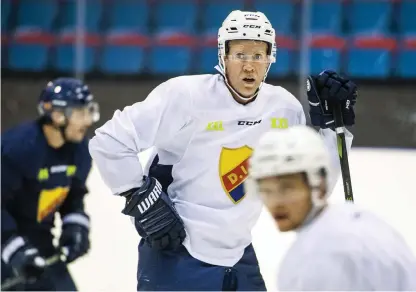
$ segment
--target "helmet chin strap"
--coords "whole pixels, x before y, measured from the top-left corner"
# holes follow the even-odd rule
[[[249,97],[245,97],[243,96],[238,92],[233,87],[229,82],[226,73],[225,63],[224,56],[221,56],[220,59],[219,66],[214,67],[220,72],[221,76],[222,75],[227,86],[237,97],[245,102],[248,102],[254,100],[257,96],[260,90],[264,83],[268,73],[271,66],[271,64],[269,64],[263,79],[259,86],[256,90],[254,94]]]

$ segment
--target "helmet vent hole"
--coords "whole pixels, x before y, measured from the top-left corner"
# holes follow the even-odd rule
[[[237,31],[237,28],[235,27],[231,27],[230,30],[235,31]]]
[[[243,36],[246,36],[246,33],[243,33]]]
[[[258,34],[258,37],[260,37],[260,34]]]

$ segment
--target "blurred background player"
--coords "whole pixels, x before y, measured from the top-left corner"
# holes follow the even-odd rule
[[[91,154],[105,182],[110,188],[112,193],[127,198],[123,214],[134,217],[136,228],[142,238],[139,248],[138,278],[138,290],[266,290],[251,241],[251,231],[262,210],[261,200],[247,196],[242,185],[247,176],[247,161],[261,134],[271,129],[282,129],[305,122],[305,114],[299,101],[283,87],[270,85],[265,82],[269,70],[276,57],[275,31],[264,13],[235,10],[231,12],[224,21],[218,32],[218,74],[182,76],[171,79],[157,86],[143,102],[137,102],[121,111],[117,110],[112,119],[99,128],[89,145]],[[331,107],[323,107],[328,103],[343,106],[344,122],[348,125],[354,125],[355,84],[331,71],[324,71],[319,76],[309,79],[309,91],[310,109],[312,124],[321,128],[320,133],[328,145],[335,165],[339,170],[339,162]],[[137,154],[155,145],[158,155],[146,178]],[[352,142],[352,134],[347,132],[348,148]]]
[[[1,139],[1,202],[2,282],[13,277],[25,277],[26,283],[12,288],[19,290],[63,290],[74,291],[76,287],[65,265],[88,252],[89,246],[89,217],[84,211],[83,197],[88,191],[85,183],[91,167],[91,158],[88,152],[86,134],[89,127],[99,119],[98,105],[94,101],[88,86],[79,80],[71,78],[60,78],[48,83],[40,95],[38,110],[40,115],[37,120],[28,122],[4,132]],[[54,227],[55,213],[59,213],[62,220],[62,231],[59,241],[59,246],[54,245],[51,230]],[[49,267],[45,267],[45,260],[61,253],[62,246],[66,249],[66,263],[59,261]]]
[[[401,236],[391,227],[371,213],[354,204],[328,205],[328,181],[333,174],[330,167],[330,157],[327,149],[319,135],[313,130],[305,126],[296,126],[283,131],[267,133],[263,135],[250,160],[250,177],[246,184],[248,188],[261,197],[274,219],[277,227],[282,232],[297,231],[297,239],[287,253],[280,265],[278,280],[278,289],[282,291],[290,290],[345,291],[416,291],[416,259]]]

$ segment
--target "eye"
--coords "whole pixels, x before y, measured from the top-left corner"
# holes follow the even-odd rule
[[[244,59],[244,56],[246,56],[242,53],[237,53],[236,55],[237,59]]]
[[[262,60],[263,59],[263,55],[261,54],[255,54],[254,57],[255,60]]]

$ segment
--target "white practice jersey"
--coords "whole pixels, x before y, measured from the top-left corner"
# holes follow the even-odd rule
[[[244,250],[251,242],[251,231],[261,212],[262,202],[255,196],[246,196],[243,187],[243,183],[247,177],[247,162],[258,140],[263,133],[272,129],[279,130],[293,125],[305,123],[305,116],[300,103],[295,97],[282,87],[264,84],[257,98],[252,102],[246,105],[239,104],[234,100],[221,75],[207,75],[183,76],[168,80],[155,88],[143,102],[139,102],[127,107],[122,111],[117,110],[112,119],[96,130],[96,135],[90,142],[90,152],[105,182],[115,194],[140,186],[143,174],[143,169],[136,154],[155,145],[159,158],[159,163],[173,166],[171,172],[173,181],[168,188],[168,193],[184,223],[187,235],[184,245],[192,256],[207,263],[225,266],[233,266],[242,257]],[[339,174],[339,159],[337,155],[336,136],[331,129],[320,130],[332,153],[336,176]],[[351,147],[352,135],[347,131],[347,148]]]
[[[373,214],[352,204],[330,205],[313,221],[298,231],[297,239],[287,253],[280,265],[277,286],[280,291],[292,290],[301,291],[309,290],[328,291],[416,291],[416,259],[402,237],[390,226]]]

